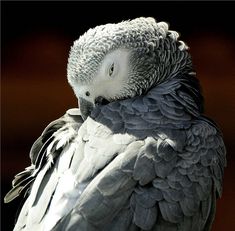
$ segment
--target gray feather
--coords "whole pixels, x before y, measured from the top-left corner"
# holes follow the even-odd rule
[[[134,221],[137,226],[144,230],[148,230],[152,228],[155,223],[157,219],[157,208],[155,207],[148,208],[144,208],[137,204],[136,207],[134,214]]]

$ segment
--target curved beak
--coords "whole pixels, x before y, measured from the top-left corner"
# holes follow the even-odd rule
[[[95,105],[96,104],[91,103],[93,102],[88,101],[83,98],[79,98],[79,106],[82,118],[84,119],[82,120],[86,120],[89,115],[90,115],[92,110],[94,109]]]

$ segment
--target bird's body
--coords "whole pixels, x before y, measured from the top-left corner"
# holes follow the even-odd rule
[[[89,31],[75,43],[70,55],[68,70],[68,78],[80,102],[80,109],[71,109],[62,117],[49,125],[31,149],[32,166],[16,177],[11,191],[6,197],[6,201],[10,201],[26,190],[28,196],[16,223],[15,230],[68,230],[91,231],[95,230],[114,231],[148,230],[165,231],[204,231],[209,230],[213,221],[217,195],[221,196],[223,169],[226,163],[224,144],[220,133],[214,124],[202,114],[202,99],[198,82],[192,69],[190,57],[185,44],[177,40],[177,33],[169,31],[164,23],[157,23],[152,19],[139,18],[135,20],[114,25],[110,24]],[[105,38],[104,49],[99,46],[102,41],[95,37]],[[108,102],[100,101],[94,106],[100,96]],[[125,30],[130,31],[129,37]],[[109,79],[102,73],[107,73]],[[95,53],[89,56],[90,51]],[[92,63],[87,69],[88,63]]]

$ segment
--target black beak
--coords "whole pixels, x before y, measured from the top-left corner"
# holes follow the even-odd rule
[[[93,110],[95,105],[92,103],[82,98],[79,98],[79,106],[82,118],[84,119],[82,120],[86,120],[89,115],[90,115],[92,110]]]
[[[95,99],[95,103],[93,104],[92,102],[88,101],[87,100],[83,98],[79,98],[79,106],[82,118],[84,119],[82,120],[86,120],[87,118],[91,113],[95,106],[105,105],[111,102],[109,102],[109,101],[104,98],[100,96]]]
[[[109,103],[110,103],[110,102],[101,96],[100,96],[96,98],[95,101],[95,105],[105,105]]]

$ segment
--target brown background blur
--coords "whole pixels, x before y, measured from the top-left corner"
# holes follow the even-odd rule
[[[1,136],[1,176],[2,230],[12,230],[15,212],[20,201],[19,199],[7,205],[3,205],[3,196],[11,187],[11,181],[14,175],[30,164],[28,154],[33,141],[37,138],[48,123],[64,114],[67,109],[77,105],[76,99],[66,79],[66,69],[68,53],[73,41],[90,28],[100,24],[104,24],[142,16],[153,16],[159,21],[166,21],[170,23],[170,29],[179,31],[182,39],[190,46],[195,67],[202,86],[205,98],[205,113],[217,123],[223,132],[227,151],[228,166],[225,171],[223,198],[218,200],[216,218],[212,231],[235,230],[235,140],[234,135],[235,125],[234,121],[235,115],[235,62],[234,17],[235,3],[211,2],[207,3],[179,2],[128,2],[102,2],[79,2],[49,2],[2,2],[1,16],[2,20],[2,42],[1,46],[2,58],[1,62],[2,70],[1,127],[2,131]]]

